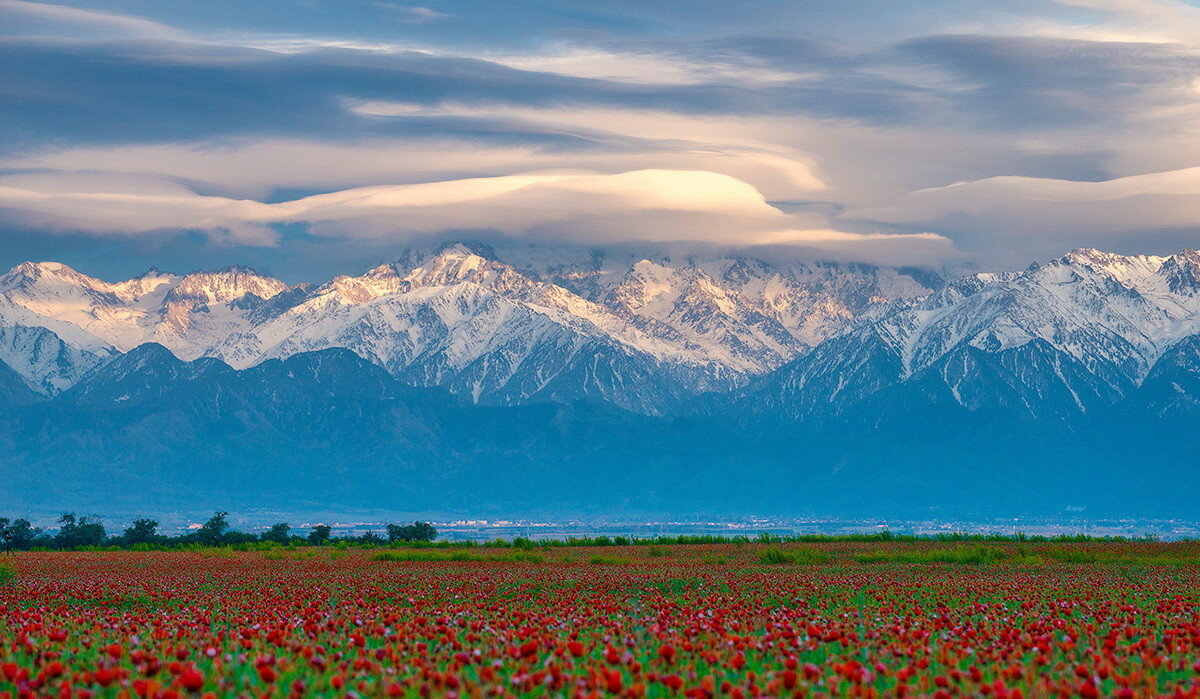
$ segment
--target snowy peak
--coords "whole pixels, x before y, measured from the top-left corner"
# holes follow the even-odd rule
[[[103,284],[97,280],[84,276],[65,264],[56,262],[37,262],[25,261],[13,268],[4,278],[23,279],[34,281],[48,277],[53,278],[70,280],[84,285]]]
[[[134,279],[113,283],[92,279],[56,263],[27,264],[7,275],[0,291],[0,324],[44,328],[70,348],[86,350],[77,366],[154,342],[184,361],[215,356],[240,369],[301,353],[334,348],[348,349],[413,385],[444,386],[480,401],[509,404],[549,398],[594,397],[652,413],[695,392],[728,390],[777,367],[838,332],[864,312],[927,289],[899,271],[862,265],[778,265],[751,258],[700,258],[530,245],[516,246],[500,254],[485,245],[454,244],[404,253],[399,259],[357,275],[343,275],[317,286],[293,286],[243,266],[176,276],[153,269]],[[15,362],[29,373],[45,372],[54,343],[43,342],[38,361]],[[71,385],[79,370],[47,374],[55,392]],[[13,353],[32,346],[32,334],[10,337]]]
[[[1168,258],[1148,255],[1123,255],[1092,249],[1077,249],[1043,267],[1039,271],[1045,271],[1056,267],[1071,268],[1077,271],[1083,270],[1112,279],[1127,287],[1134,288],[1140,286],[1157,273]]]
[[[472,283],[484,286],[501,286],[510,288],[523,285],[531,280],[510,266],[482,256],[463,245],[456,245],[444,249],[410,271],[403,279],[416,287],[450,286],[461,283]]]
[[[269,299],[288,288],[286,284],[279,280],[262,275],[250,268],[242,266],[233,266],[210,272],[196,272],[183,276],[167,295],[167,302],[182,302],[211,304],[228,302],[252,295],[264,300]]]
[[[73,297],[92,296],[99,294],[111,294],[113,286],[105,282],[83,275],[66,265],[55,262],[22,262],[0,278],[0,293],[6,293],[14,297],[50,299],[55,296]]]
[[[328,283],[318,288],[314,294],[314,299],[320,299],[322,303],[334,301],[344,305],[354,305],[363,304],[378,298],[410,289],[412,284],[401,277],[392,264],[383,264],[358,277],[344,275],[336,277]]]
[[[163,295],[179,282],[181,278],[179,276],[161,272],[156,268],[152,268],[138,277],[110,285],[114,294],[127,303],[138,303],[147,297],[153,295]]]
[[[612,288],[608,296],[610,304],[623,311],[636,315],[644,315],[655,317],[662,315],[679,296],[681,292],[679,280],[675,269],[643,259],[633,265],[629,272]]]
[[[1159,273],[1171,293],[1188,296],[1193,296],[1200,292],[1200,253],[1193,250],[1186,250],[1168,257],[1159,269]]]
[[[1080,414],[1131,396],[1172,348],[1200,334],[1200,254],[1186,250],[1171,256],[1123,255],[1084,249],[1017,273],[980,274],[960,279],[921,299],[886,305],[887,312],[862,315],[850,330],[783,369],[777,377],[766,377],[763,390],[783,404],[814,407],[829,399],[810,387],[838,386],[834,411],[889,391],[947,400],[970,410],[1015,409],[1032,416]]]

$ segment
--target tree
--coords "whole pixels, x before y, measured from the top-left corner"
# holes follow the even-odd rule
[[[224,541],[229,529],[227,518],[228,513],[224,511],[218,511],[196,531],[196,538],[199,543],[208,546],[220,546]]]
[[[286,523],[277,523],[259,537],[264,541],[273,542],[281,544],[287,544],[289,540],[290,525]]]
[[[313,545],[323,545],[327,543],[331,536],[331,526],[322,524],[313,527],[307,538],[308,542]]]
[[[401,541],[431,541],[436,539],[437,533],[435,528],[428,522],[415,522],[411,525],[404,525],[388,524],[386,528],[387,530],[387,537],[389,542]]]
[[[437,537],[437,530],[428,522],[414,522],[411,529],[412,536],[413,540],[420,541],[434,541]]]
[[[128,545],[145,544],[154,542],[158,537],[157,531],[159,524],[157,521],[149,518],[141,518],[134,521],[131,526],[125,529],[123,536],[124,542]]]
[[[24,518],[18,518],[10,522],[4,517],[0,526],[0,542],[6,550],[25,550],[31,548],[35,539],[43,530],[33,527],[30,521]]]
[[[67,512],[60,516],[58,521],[60,528],[54,542],[61,548],[73,548],[83,546],[97,546],[103,544],[107,534],[101,522],[88,517],[78,517],[73,513]]]

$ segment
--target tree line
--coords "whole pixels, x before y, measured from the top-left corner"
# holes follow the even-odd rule
[[[437,538],[437,530],[429,522],[416,522],[407,525],[387,524],[382,533],[371,531],[356,535],[334,535],[331,526],[320,523],[301,536],[287,523],[277,523],[258,534],[235,530],[228,522],[228,512],[217,512],[196,529],[176,535],[167,535],[160,532],[158,521],[150,518],[140,518],[134,521],[119,534],[110,535],[100,519],[68,512],[57,519],[58,528],[54,530],[35,527],[29,519],[0,517],[0,547],[8,551],[38,549],[66,550],[88,547],[142,548],[200,546],[227,546],[260,542],[284,545],[305,545],[320,546],[342,542],[375,545],[402,542],[429,542]]]

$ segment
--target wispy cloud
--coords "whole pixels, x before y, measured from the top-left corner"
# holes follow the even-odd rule
[[[351,0],[329,7],[262,0],[252,12],[222,0],[185,12],[168,3],[142,6],[146,16],[16,0],[0,0],[0,64],[6,66],[0,110],[0,170],[9,230],[120,231],[204,230],[230,244],[279,245],[278,225],[306,223],[313,235],[363,241],[457,229],[487,229],[509,235],[605,240],[692,240],[715,244],[790,246],[877,261],[885,249],[898,260],[973,252],[985,266],[1040,253],[1032,241],[1078,244],[1146,234],[1173,246],[1193,245],[1200,216],[1184,191],[1190,170],[1200,164],[1200,10],[1172,0],[1037,0],[993,6],[935,0],[917,5],[872,0],[840,6],[767,0],[761,3],[585,3],[551,0],[516,11],[504,4]],[[666,198],[680,181],[722,206],[668,206],[638,188],[661,188]],[[454,205],[415,204],[411,196],[456,191]]]
[[[378,4],[388,12],[392,13],[405,23],[418,25],[441,20],[453,19],[457,16],[437,11],[428,7],[393,3],[380,0]]]

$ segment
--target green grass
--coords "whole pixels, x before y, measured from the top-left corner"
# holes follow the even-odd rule
[[[16,574],[12,567],[4,563],[0,563],[0,586],[8,584],[15,580]]]
[[[1035,548],[1027,546],[1005,547],[974,544],[940,549],[860,553],[854,556],[855,561],[866,563],[930,564],[939,563],[973,565],[988,565],[1001,563],[1016,565],[1041,565],[1052,561],[1071,564],[1167,565],[1200,565],[1200,557],[1184,555],[1166,555],[1154,551],[1081,549],[1069,546],[1046,546]]]
[[[911,564],[940,563],[982,565],[995,563],[1013,557],[1007,550],[994,546],[973,545],[923,551],[877,552],[859,554],[854,557],[857,561],[865,563],[907,563]]]
[[[831,560],[829,555],[812,547],[805,546],[792,548],[786,551],[777,547],[768,548],[759,555],[759,562],[765,565],[808,564],[823,563]]]
[[[630,559],[622,557],[598,555],[589,558],[589,564],[598,565],[621,565],[631,563]]]
[[[370,556],[371,560],[389,562],[521,562],[540,563],[545,561],[541,555],[528,553],[494,554],[479,554],[463,551],[446,552],[425,550],[426,551],[385,551]]]

